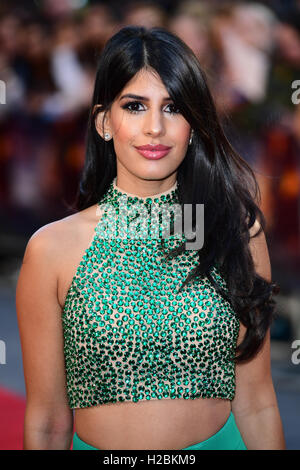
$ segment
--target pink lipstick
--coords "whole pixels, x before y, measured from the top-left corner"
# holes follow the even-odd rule
[[[139,146],[135,147],[139,153],[145,157],[145,158],[153,160],[157,160],[167,155],[171,149],[171,147],[162,145],[161,144],[159,145],[149,145]]]

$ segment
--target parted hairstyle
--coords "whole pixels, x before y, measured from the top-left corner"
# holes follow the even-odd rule
[[[130,80],[142,69],[158,74],[174,103],[193,130],[193,139],[177,172],[179,204],[204,204],[204,245],[199,251],[199,264],[188,276],[183,285],[197,276],[206,276],[225,299],[229,301],[241,322],[247,329],[244,339],[236,349],[239,355],[232,358],[237,364],[254,358],[261,348],[267,332],[275,316],[276,303],[273,297],[281,290],[278,284],[270,282],[256,273],[249,245],[251,228],[257,219],[260,226],[254,237],[266,229],[266,220],[259,206],[261,196],[254,172],[247,162],[235,151],[225,136],[208,84],[207,77],[194,53],[180,38],[163,28],[147,28],[133,25],[123,27],[108,40],[98,60],[94,89],[86,134],[86,156],[73,209],[82,210],[99,202],[117,173],[116,156],[112,140],[106,142],[98,133],[95,126],[95,118],[100,111],[107,112],[115,99]],[[211,270],[216,264],[227,283],[227,289],[220,286],[211,275]],[[185,243],[167,253],[169,257],[175,256],[185,250]],[[195,227],[195,218],[193,214],[193,227]]]

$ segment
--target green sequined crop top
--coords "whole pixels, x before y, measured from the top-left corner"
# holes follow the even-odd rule
[[[163,256],[163,246],[168,251],[185,240],[183,232],[181,239],[172,234],[161,243],[160,235],[155,238],[152,234],[134,238],[128,228],[125,236],[116,227],[116,214],[120,215],[120,202],[126,200],[128,226],[134,226],[134,217],[130,219],[130,208],[137,203],[151,214],[157,214],[163,204],[175,205],[179,203],[177,181],[168,191],[144,198],[128,193],[116,186],[116,176],[97,205],[100,215],[91,244],[86,250],[74,276],[67,294],[62,314],[67,391],[70,408],[84,408],[106,403],[130,401],[135,402],[156,399],[169,399],[222,398],[232,400],[235,394],[235,365],[233,361],[239,330],[239,321],[229,302],[220,295],[207,277],[197,277],[184,286],[181,292],[177,292],[190,271],[200,262],[196,250],[186,250],[170,259]],[[226,283],[215,266],[211,272],[215,280],[226,289]]]

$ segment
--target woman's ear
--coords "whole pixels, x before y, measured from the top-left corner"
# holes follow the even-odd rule
[[[95,105],[93,109],[93,114],[95,117],[95,127],[98,133],[104,140],[108,140],[109,139],[105,138],[105,134],[107,134],[112,135],[109,123],[109,111],[107,111],[105,116],[105,111],[101,111],[97,113],[97,108],[100,107],[101,109],[101,105]]]

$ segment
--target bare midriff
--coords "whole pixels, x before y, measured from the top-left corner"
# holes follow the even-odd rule
[[[75,410],[75,430],[80,439],[99,450],[114,450],[137,449],[178,450],[193,445],[209,438],[221,429],[226,422],[231,412],[231,400],[216,398],[199,398],[197,399],[166,399],[135,402],[125,402],[104,404]]]

